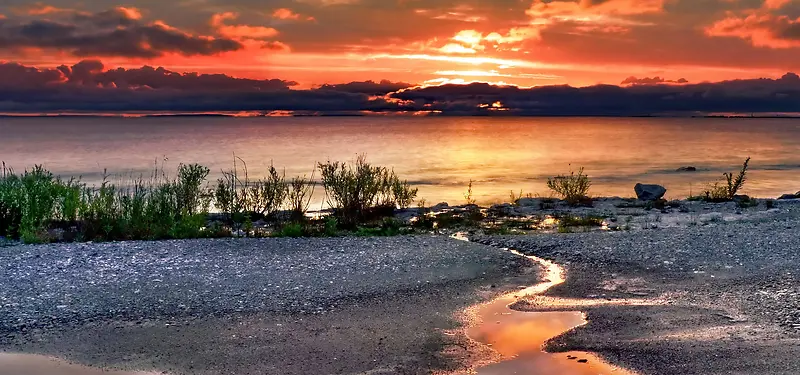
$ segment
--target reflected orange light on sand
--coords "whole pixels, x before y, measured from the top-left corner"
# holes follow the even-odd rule
[[[565,281],[565,272],[563,268],[552,262],[512,250],[516,255],[523,256],[540,265],[543,269],[543,282],[521,290],[504,295],[492,301],[473,308],[468,313],[479,324],[472,324],[467,330],[467,335],[478,342],[488,345],[505,359],[497,363],[477,368],[477,375],[503,375],[510,374],[533,375],[550,375],[554,374],[567,375],[634,374],[628,371],[609,365],[593,353],[577,352],[552,354],[542,351],[547,341],[570,330],[587,323],[585,316],[581,311],[527,312],[509,309],[510,304],[527,295],[536,296]],[[456,239],[464,239],[461,235]]]

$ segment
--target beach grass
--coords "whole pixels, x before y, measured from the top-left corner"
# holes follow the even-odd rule
[[[110,176],[106,172],[100,186],[90,186],[74,178],[67,180],[58,177],[40,165],[18,172],[3,164],[0,174],[0,236],[29,243],[84,241],[147,240],[237,236],[262,236],[271,235],[288,237],[334,235],[342,229],[366,230],[376,222],[381,236],[396,233],[395,227],[380,220],[394,214],[394,208],[406,208],[414,201],[417,191],[388,168],[370,165],[362,155],[352,163],[331,162],[318,164],[328,201],[333,211],[332,218],[307,218],[307,213],[317,183],[314,179],[316,169],[310,176],[297,176],[289,179],[272,164],[265,178],[251,180],[244,160],[234,156],[232,167],[213,183],[209,181],[210,168],[197,164],[180,164],[174,173],[168,173],[156,162],[150,176]],[[256,230],[255,221],[272,222],[272,231]]]

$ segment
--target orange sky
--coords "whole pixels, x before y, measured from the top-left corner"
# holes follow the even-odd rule
[[[738,78],[775,77],[800,69],[800,1],[784,0],[323,0],[191,0],[162,1],[54,0],[34,4],[26,0],[6,0],[0,4],[0,60],[45,67],[69,64],[88,58],[101,59],[107,67],[163,66],[174,71],[194,71],[252,78],[277,78],[299,82],[301,88],[328,83],[384,79],[414,83],[441,83],[455,80],[501,82],[525,86],[564,84],[583,86],[599,83],[619,84],[628,77],[659,77],[673,81],[684,79],[691,83]],[[116,33],[123,28],[127,33],[124,37]],[[118,40],[134,43],[130,48]]]

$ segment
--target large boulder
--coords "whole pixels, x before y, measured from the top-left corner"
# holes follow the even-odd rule
[[[666,193],[667,189],[660,185],[652,184],[645,184],[637,183],[634,188],[636,195],[639,200],[648,201],[661,200]]]

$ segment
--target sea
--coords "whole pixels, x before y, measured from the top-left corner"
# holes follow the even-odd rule
[[[667,199],[681,199],[701,192],[711,184],[721,181],[725,172],[736,172],[747,157],[752,157],[747,181],[741,193],[767,198],[800,191],[800,119],[753,118],[467,117],[238,117],[165,116],[156,117],[0,117],[0,160],[18,172],[39,164],[63,178],[76,177],[93,186],[104,180],[130,181],[130,176],[150,176],[155,169],[172,175],[180,163],[200,163],[211,168],[210,182],[235,166],[241,175],[245,168],[250,179],[262,178],[271,164],[287,175],[320,178],[316,163],[329,161],[351,161],[363,153],[371,163],[392,168],[399,176],[420,189],[417,197],[432,205],[441,202],[463,204],[471,181],[473,197],[481,204],[504,202],[514,196],[552,196],[545,184],[549,177],[582,169],[592,179],[591,196],[634,196],[635,183],[661,184],[667,188]],[[317,186],[312,205],[322,204],[325,192]],[[678,171],[683,167],[694,167],[696,171]]]

